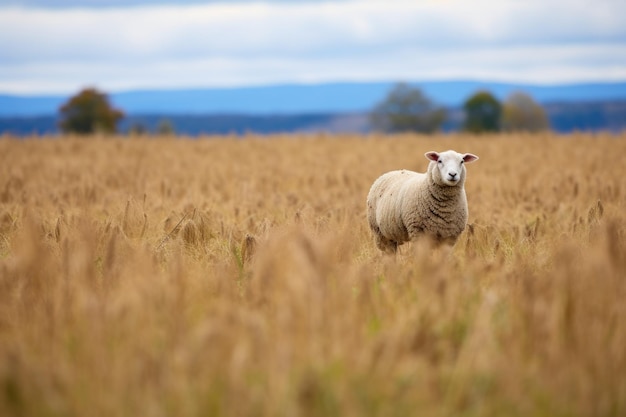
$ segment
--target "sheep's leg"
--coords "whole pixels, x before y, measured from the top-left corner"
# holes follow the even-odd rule
[[[397,252],[398,244],[397,242],[389,239],[383,236],[377,226],[375,229],[373,229],[376,244],[378,248],[384,252],[389,253],[395,254]]]
[[[381,232],[379,227],[376,221],[375,211],[372,205],[368,203],[368,221],[371,229],[374,235],[376,246],[383,252],[395,254],[397,251],[398,243],[385,237]]]

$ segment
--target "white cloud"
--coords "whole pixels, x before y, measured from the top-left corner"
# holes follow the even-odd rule
[[[354,1],[278,3],[214,3],[203,5],[122,7],[99,9],[78,8],[60,9],[0,8],[0,91],[23,92],[68,92],[87,84],[96,84],[109,89],[260,84],[287,82],[347,80],[462,78],[482,78],[529,82],[563,82],[581,80],[626,79],[626,6],[621,1],[609,0],[596,1],[593,6],[580,0],[538,1],[443,0],[407,1],[354,0]]]

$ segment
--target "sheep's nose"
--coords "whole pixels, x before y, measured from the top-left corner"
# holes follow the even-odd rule
[[[451,179],[455,179],[456,175],[458,174],[454,172],[450,172],[449,175],[451,178]]]

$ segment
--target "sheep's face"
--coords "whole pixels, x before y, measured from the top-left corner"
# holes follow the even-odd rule
[[[436,183],[449,186],[463,185],[465,178],[465,163],[469,163],[478,159],[478,157],[470,153],[462,154],[458,153],[452,150],[440,153],[431,151],[426,153],[425,157],[431,161],[433,177]]]

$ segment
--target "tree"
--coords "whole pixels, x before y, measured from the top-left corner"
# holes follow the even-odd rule
[[[370,115],[370,121],[373,128],[379,130],[390,132],[399,132],[412,131],[426,133],[431,133],[439,129],[445,119],[446,115],[445,109],[436,107],[430,99],[424,95],[420,89],[412,87],[405,83],[398,83],[389,93],[386,98],[375,107]]]
[[[490,93],[486,91],[479,91],[467,99],[463,107],[465,114],[465,120],[463,125],[463,129],[473,133],[494,132],[500,130],[502,107],[499,101]]]
[[[527,94],[522,92],[514,92],[506,100],[504,104],[502,125],[505,130],[510,131],[526,131],[535,132],[549,129],[549,122],[546,114],[543,108],[539,104],[535,102],[533,98]]]
[[[60,108],[61,120],[59,125],[62,131],[67,133],[90,134],[97,132],[108,133],[115,133],[117,130],[117,122],[125,116],[122,111],[112,108],[109,103],[107,95],[93,88],[87,88],[72,97],[64,104]]]
[[[161,119],[158,124],[157,128],[157,132],[159,135],[166,136],[170,136],[175,134],[175,130],[173,125],[171,121],[168,119]]]
[[[147,134],[148,133],[148,129],[146,127],[143,123],[139,121],[140,122],[134,122],[130,127],[128,131],[128,133],[132,136],[142,136]]]

